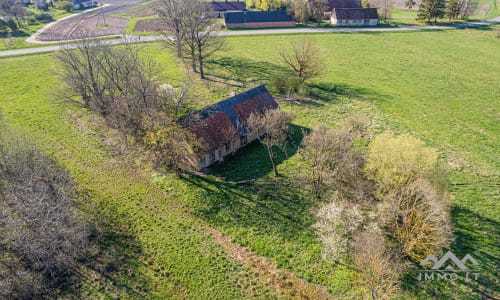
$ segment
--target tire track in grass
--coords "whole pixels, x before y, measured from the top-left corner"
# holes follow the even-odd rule
[[[256,254],[248,248],[232,242],[230,238],[225,236],[216,229],[208,226],[207,231],[214,239],[224,250],[228,256],[240,263],[245,265],[254,271],[259,274],[259,278],[277,292],[279,296],[288,299],[313,299],[317,300],[326,299],[336,299],[326,291],[326,287],[308,282],[303,279],[299,278],[292,273],[278,268],[275,263],[264,257]]]

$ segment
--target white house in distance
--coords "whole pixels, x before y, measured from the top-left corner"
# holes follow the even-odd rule
[[[376,8],[334,8],[332,12],[331,19],[331,24],[338,26],[375,26],[379,24],[379,19],[378,14]]]

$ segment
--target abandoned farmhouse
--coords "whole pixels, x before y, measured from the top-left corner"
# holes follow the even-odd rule
[[[261,114],[270,109],[277,109],[278,105],[264,85],[261,85],[256,87],[222,101],[214,104],[192,113],[187,117],[181,119],[181,123],[189,128],[194,135],[204,143],[205,147],[202,153],[198,153],[197,156],[189,159],[189,163],[198,170],[202,170],[214,163],[223,161],[225,157],[236,152],[239,149],[255,140],[258,137],[248,135],[246,125],[247,121],[251,114]]]

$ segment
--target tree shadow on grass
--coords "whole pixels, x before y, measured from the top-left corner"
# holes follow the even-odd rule
[[[236,152],[233,156],[228,156],[225,161],[210,168],[209,173],[222,178],[227,181],[237,181],[257,179],[264,177],[270,174],[273,170],[266,148],[257,141],[254,141]],[[307,128],[293,124],[291,126],[291,136],[284,151],[276,148],[277,157],[276,161],[279,170],[281,164],[290,157],[296,154],[298,147],[303,139],[302,132],[308,130]]]
[[[237,57],[218,57],[208,61],[207,75],[210,80],[220,80],[226,83],[235,82],[244,87],[252,86],[256,84],[268,81],[272,78],[280,76],[281,77],[289,77],[294,75],[288,68],[273,63],[253,60],[252,59]]]
[[[296,192],[292,185],[283,181],[281,187],[277,189],[273,180],[260,180],[253,183],[242,185],[230,182],[217,180],[210,176],[200,177],[184,175],[182,178],[187,182],[203,190],[202,203],[198,203],[194,213],[199,217],[218,227],[227,228],[235,228],[242,227],[246,230],[252,228],[257,231],[261,231],[265,234],[277,234],[285,239],[295,239],[303,230],[309,230],[313,220],[307,216],[312,203],[307,201]]]
[[[119,224],[116,220],[119,214],[109,207],[104,207],[101,209],[92,209],[94,225],[96,229],[92,236],[92,240],[96,245],[96,249],[93,255],[82,261],[78,269],[85,272],[79,274],[87,289],[92,290],[96,293],[102,295],[114,295],[119,297],[123,297],[141,298],[146,297],[151,289],[150,284],[149,275],[143,273],[144,267],[140,259],[143,253],[140,243],[132,232],[129,232],[128,228],[132,228],[132,224],[124,224],[121,219]],[[75,296],[80,296],[81,291],[77,289],[73,289],[69,291]],[[95,285],[91,280],[96,280]]]
[[[334,83],[316,82],[308,85],[310,96],[321,101],[332,103],[338,103],[342,97],[356,98],[362,100],[382,100],[392,98],[391,96],[381,94],[373,90],[356,86],[351,85]]]
[[[197,198],[202,202],[195,205],[195,214],[217,226],[226,227],[250,227],[277,233],[281,236],[288,239],[295,239],[300,232],[310,230],[312,220],[309,215],[309,210],[312,202],[303,197],[304,193],[296,189],[291,181],[284,177],[276,179],[267,177],[272,170],[272,166],[268,159],[266,150],[258,142],[254,142],[241,150],[234,156],[212,170],[217,177],[209,176],[199,176],[183,175],[182,177],[188,184],[192,184],[203,191],[203,196]],[[277,160],[278,164],[295,154],[302,138],[302,127],[293,125],[292,130],[296,145],[289,145],[287,154],[281,152]],[[241,180],[251,180],[244,183],[237,183]]]
[[[499,222],[479,215],[466,208],[455,206],[452,209],[452,221],[454,228],[455,241],[452,245],[450,250],[460,259],[469,254],[478,261],[479,265],[477,266],[468,265],[469,268],[479,270],[479,276],[477,281],[472,274],[469,280],[464,279],[464,274],[460,273],[456,281],[431,280],[423,281],[418,281],[418,274],[421,269],[417,261],[404,277],[403,288],[415,296],[438,299],[495,299],[500,293],[500,287],[498,283],[499,249],[498,245],[500,228]]]

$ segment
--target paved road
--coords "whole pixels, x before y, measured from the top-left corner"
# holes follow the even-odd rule
[[[301,28],[248,30],[229,31],[219,32],[218,34],[222,36],[266,35],[275,34],[331,33],[352,32],[383,32],[406,31],[440,30],[482,26],[500,23],[500,17],[482,22],[474,22],[443,26],[421,26],[387,27],[357,28]],[[42,53],[55,51],[60,49],[64,46],[58,45],[53,45],[51,46],[3,51],[0,51],[0,57],[19,55],[26,55],[38,53]],[[146,36],[144,37],[131,36],[122,38],[110,40],[106,40],[105,43],[112,45],[124,44],[126,41],[136,43],[158,41],[165,39],[165,37],[157,36]],[[63,47],[69,47],[74,48],[77,44],[70,44]]]

